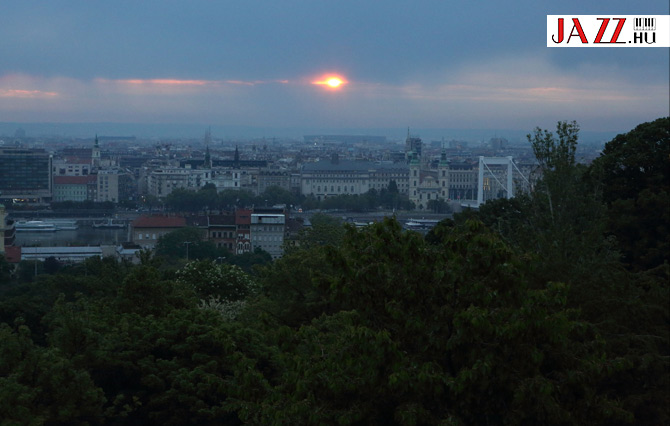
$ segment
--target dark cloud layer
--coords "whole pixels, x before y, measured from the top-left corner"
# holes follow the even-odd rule
[[[549,49],[545,47],[546,15],[564,13],[668,14],[668,1],[649,1],[642,5],[619,1],[590,6],[573,0],[549,5],[527,0],[511,3],[487,1],[264,1],[228,2],[162,1],[115,1],[3,2],[0,26],[0,112],[6,121],[112,121],[183,122],[262,126],[391,127],[407,124],[434,127],[526,127],[575,118],[596,130],[623,130],[626,125],[668,114],[668,49]],[[328,92],[309,83],[328,71],[346,76],[350,83],[339,92]],[[175,79],[175,84],[155,82]]]

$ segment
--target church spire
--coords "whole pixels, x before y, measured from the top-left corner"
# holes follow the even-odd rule
[[[211,156],[210,153],[209,146],[206,147],[205,159],[204,164],[205,168],[211,168],[212,166]]]
[[[100,152],[99,140],[97,135],[96,133],[94,142],[94,146],[91,152],[91,158],[92,166],[96,168],[100,166],[101,153]]]

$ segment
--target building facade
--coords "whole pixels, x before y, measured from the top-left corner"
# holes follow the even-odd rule
[[[410,158],[409,170],[410,174],[409,181],[409,198],[419,210],[429,209],[431,201],[446,201],[448,198],[447,194],[450,186],[450,168],[444,150],[438,165],[437,170],[427,170],[422,166],[417,153],[409,153]]]
[[[236,245],[236,254],[241,254],[251,252],[251,220],[252,210],[248,209],[237,209],[235,213],[236,236],[237,240]]]
[[[72,201],[76,202],[89,201],[95,201],[97,190],[97,175],[87,175],[83,176],[53,176],[53,201],[57,202]]]
[[[45,203],[51,200],[52,194],[52,157],[42,149],[0,148],[0,200],[5,200],[9,202],[26,203]]]
[[[285,228],[286,218],[285,214],[281,213],[252,213],[250,226],[251,246],[252,250],[258,247],[266,251],[271,255],[273,259],[279,258],[283,253],[283,248]]]
[[[206,184],[212,182],[212,171],[208,169],[193,169],[171,168],[162,168],[151,171],[148,177],[148,193],[159,198],[163,198],[167,196],[174,190],[178,188],[189,190],[197,190]]]
[[[291,175],[289,171],[275,170],[260,170],[257,176],[257,188],[256,193],[259,194],[263,193],[268,187],[276,186],[289,191],[291,190]]]
[[[161,236],[178,229],[186,227],[186,221],[184,217],[170,216],[140,216],[131,223],[131,234],[132,242],[139,245],[143,248],[148,249],[153,249]]]
[[[234,253],[237,247],[237,232],[234,214],[224,214],[222,215],[212,215],[208,216],[208,223],[207,230],[208,240],[212,241],[216,246],[225,248]]]

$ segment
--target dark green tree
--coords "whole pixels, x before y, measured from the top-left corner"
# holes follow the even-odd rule
[[[666,117],[650,122],[641,124],[628,133],[618,135],[606,145],[601,156],[593,162],[590,168],[591,177],[602,184],[602,195],[608,206],[608,231],[617,238],[618,246],[621,250],[626,264],[634,270],[654,268],[670,260],[670,118]]]
[[[199,192],[189,190],[182,188],[175,188],[165,199],[165,203],[166,207],[174,211],[183,212],[196,212],[202,210],[205,206],[205,201]],[[207,194],[207,190],[203,193]]]
[[[12,267],[6,259],[4,255],[0,255],[0,287],[7,285],[11,282],[11,273]]]
[[[221,257],[226,257],[230,255],[226,249],[217,247],[213,242],[204,240],[204,234],[203,230],[192,227],[185,227],[171,232],[160,237],[157,243],[156,248],[155,255],[168,260],[180,259],[195,260],[210,259],[212,260]]]
[[[52,256],[45,259],[43,267],[45,273],[50,274],[55,274],[61,268],[61,264],[60,263],[55,257]]]
[[[30,329],[19,321],[14,331],[6,324],[0,324],[0,415],[3,424],[100,424],[103,419],[103,406],[105,398],[102,390],[96,386],[87,371],[77,366],[58,349],[41,347],[33,343]]]
[[[186,265],[177,272],[177,281],[193,288],[196,295],[199,299],[219,298],[231,301],[239,301],[247,298],[255,291],[256,287],[254,280],[237,266],[224,263],[218,263],[215,261],[204,260],[191,262]]]
[[[403,232],[398,222],[387,220],[358,231],[350,227],[340,247],[318,247],[306,253],[292,254],[274,264],[266,278],[266,293],[274,302],[250,307],[271,313],[267,320],[280,352],[277,385],[256,401],[245,399],[243,419],[251,423],[352,424],[477,424],[530,423],[555,424],[594,422],[599,423],[631,420],[633,416],[597,388],[596,382],[620,369],[620,364],[605,357],[589,326],[578,321],[572,312],[565,309],[567,286],[554,282],[540,286],[528,281],[526,258],[519,257],[480,223],[473,222],[445,234],[431,247],[418,234]]]
[[[334,217],[323,213],[315,213],[310,219],[311,226],[302,229],[298,237],[298,248],[303,249],[319,245],[338,245],[341,241],[344,235],[344,228],[340,219]]]
[[[576,282],[584,276],[592,275],[595,270],[604,268],[617,258],[611,244],[604,238],[605,222],[605,208],[602,202],[599,186],[591,184],[585,177],[586,167],[576,163],[575,155],[578,137],[579,127],[576,123],[558,122],[556,136],[551,131],[536,129],[533,135],[527,136],[539,163],[539,172],[541,176],[532,194],[525,220],[527,225],[525,229],[509,228],[513,234],[518,231],[528,238],[524,244],[526,249],[538,254],[537,266],[547,279],[557,279],[567,282]]]
[[[240,267],[247,273],[254,273],[257,268],[272,263],[272,256],[267,251],[263,250],[259,247],[257,247],[251,252],[249,252],[231,256],[226,258],[226,262]]]
[[[54,350],[66,357],[75,371],[89,371],[94,384],[104,391],[106,402],[104,406],[104,423],[117,424],[240,424],[236,412],[224,406],[230,392],[252,393],[263,388],[263,381],[251,374],[242,372],[251,370],[253,365],[241,351],[263,347],[253,333],[240,331],[215,310],[198,308],[195,294],[190,286],[177,282],[161,280],[159,272],[149,266],[141,265],[131,271],[123,281],[116,296],[92,300],[80,298],[72,302],[58,301],[49,317],[50,343]],[[45,404],[55,410],[59,407],[47,400]],[[232,374],[238,365],[241,372],[237,378]],[[59,419],[48,415],[47,422]]]
[[[268,205],[284,204],[288,206],[296,204],[298,198],[290,191],[285,189],[278,186],[271,186],[266,188],[264,192],[258,195],[259,204],[267,202]]]

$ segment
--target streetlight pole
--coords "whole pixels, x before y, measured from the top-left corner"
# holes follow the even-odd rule
[[[189,245],[193,243],[189,241],[187,241],[182,244],[186,245],[186,255],[187,263],[189,260]]]

